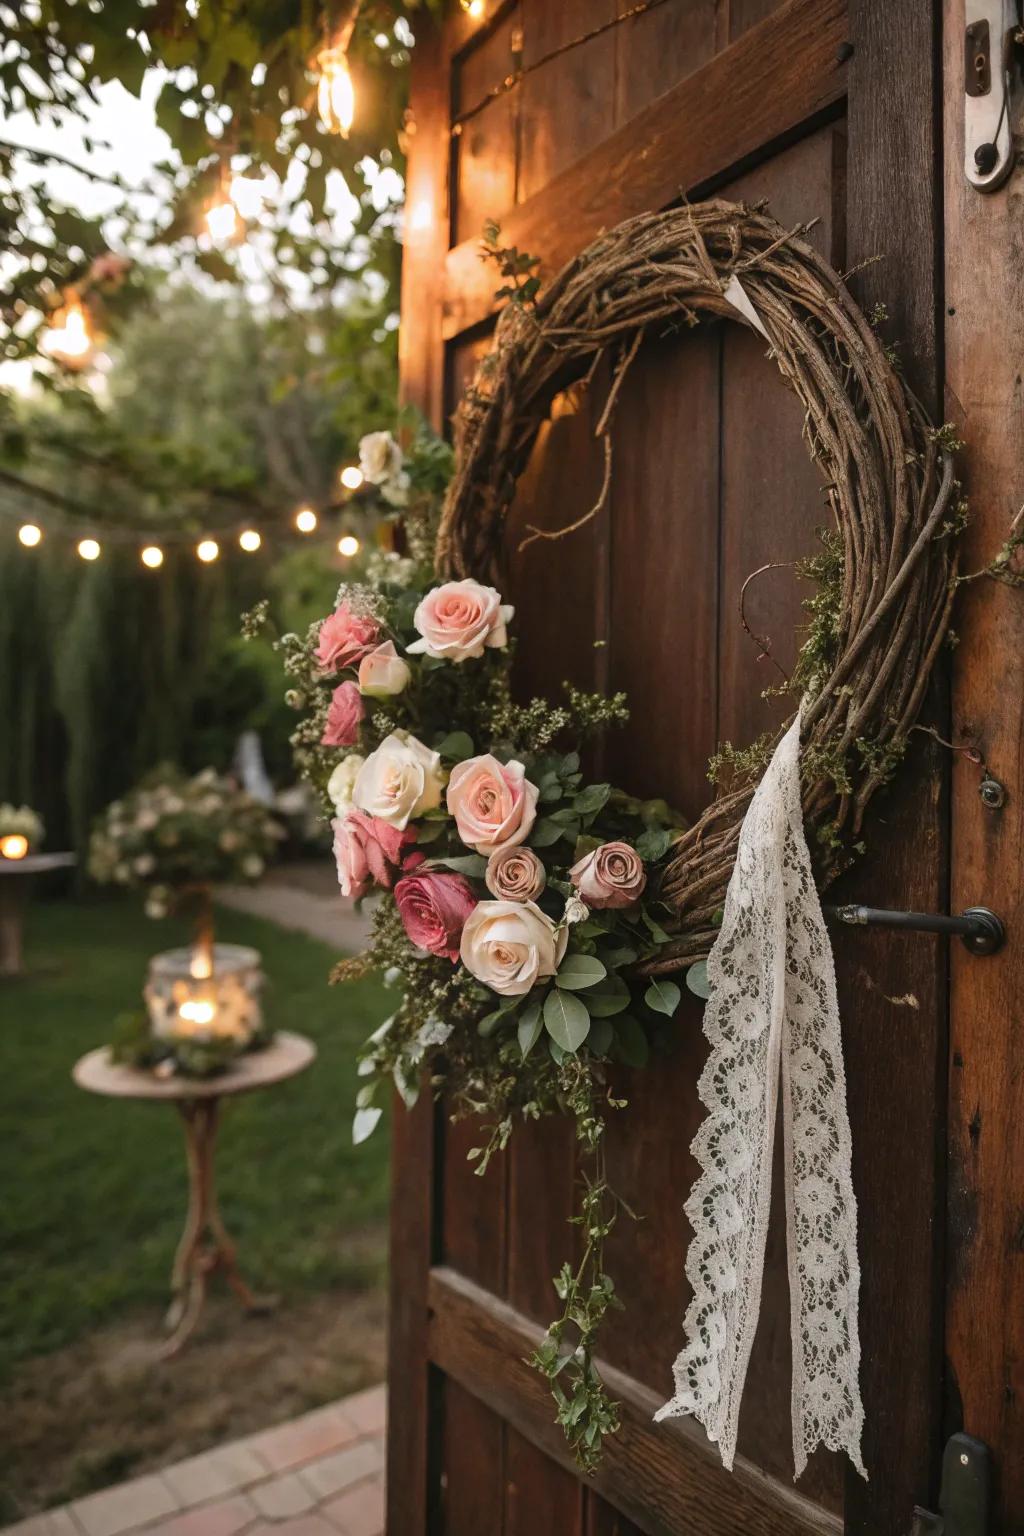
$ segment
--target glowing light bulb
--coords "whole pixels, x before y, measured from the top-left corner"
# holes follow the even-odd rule
[[[92,538],[84,538],[77,544],[77,552],[82,559],[88,561],[95,561],[99,556],[101,551],[101,547],[98,541]]]
[[[26,547],[35,547],[41,542],[42,532],[38,526],[32,523],[26,523],[18,529],[18,538],[21,544]]]
[[[83,367],[93,352],[93,341],[89,332],[87,315],[77,294],[69,290],[65,306],[57,312],[42,343],[44,351],[70,368]]]
[[[317,98],[320,120],[329,132],[347,137],[354,121],[355,103],[354,87],[348,65],[346,45],[339,45],[324,50],[319,54],[317,62],[320,73]]]
[[[361,469],[355,465],[347,465],[340,472],[340,481],[345,490],[356,491],[362,486],[364,479]]]
[[[233,203],[227,198],[213,203],[206,212],[205,219],[210,236],[217,242],[229,242],[235,235],[238,225],[237,211]]]
[[[246,529],[239,535],[239,544],[243,551],[248,552],[255,552],[260,548],[262,540],[259,532],[253,529]]]
[[[317,514],[310,508],[301,508],[295,516],[295,525],[298,531],[304,534],[312,533],[317,528]]]
[[[360,547],[360,542],[358,538],[350,534],[342,536],[339,540],[337,547],[339,552],[343,557],[351,558],[358,554]]]
[[[473,19],[477,19],[483,15],[486,7],[485,0],[461,0],[462,9]]]
[[[204,563],[211,563],[219,557],[219,546],[216,540],[210,539],[203,539],[196,547],[196,556]]]
[[[19,860],[25,857],[29,850],[29,844],[27,838],[20,834],[8,834],[0,838],[0,856],[13,861]]]
[[[159,568],[162,564],[164,559],[163,551],[160,547],[153,545],[142,548],[140,556],[142,563],[147,567],[151,569]]]

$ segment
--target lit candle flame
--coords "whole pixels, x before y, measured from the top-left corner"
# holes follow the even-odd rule
[[[179,1010],[181,1018],[191,1023],[198,1025],[208,1024],[213,1020],[215,1013],[215,1006],[212,1002],[195,999],[182,1003]]]
[[[20,834],[9,834],[0,838],[0,855],[9,860],[16,861],[25,857],[29,850],[29,844],[27,838]]]

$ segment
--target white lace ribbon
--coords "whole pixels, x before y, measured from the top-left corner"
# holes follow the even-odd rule
[[[720,934],[708,962],[709,995],[703,1027],[712,1048],[698,1087],[708,1113],[691,1146],[702,1169],[685,1208],[694,1231],[685,1269],[694,1293],[683,1323],[688,1341],[674,1364],[675,1394],[655,1417],[692,1414],[700,1420],[731,1470],[735,1453],[740,1403],[759,1312],[770,1201],[774,1131],[781,1078],[793,1369],[792,1422],[796,1476],[817,1444],[844,1451],[865,1477],[860,1448],[863,1412],[859,1388],[858,1267],[850,1136],[833,956],[813,878],[803,827],[799,776],[800,715],[773,755],[743,822]]]

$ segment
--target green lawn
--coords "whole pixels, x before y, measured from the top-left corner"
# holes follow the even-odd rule
[[[171,922],[152,923],[128,903],[37,903],[28,916],[28,978],[0,983],[0,1117],[6,1140],[0,1201],[0,1373],[17,1361],[71,1342],[105,1320],[166,1302],[169,1267],[183,1217],[185,1186],[182,1134],[171,1107],[100,1099],[76,1089],[69,1075],[77,1056],[108,1039],[113,1017],[139,1000],[148,955],[186,940],[185,930]],[[292,1082],[242,1098],[225,1108],[218,1157],[220,1199],[227,1223],[239,1241],[244,1271],[256,1288],[291,1294],[380,1279],[381,1244],[347,1245],[345,1236],[380,1226],[387,1202],[387,1130],[382,1126],[368,1144],[353,1149],[350,1137],[357,1047],[387,1012],[384,994],[373,981],[328,988],[327,975],[335,956],[325,946],[257,919],[221,910],[217,937],[260,949],[268,979],[266,1006],[271,1023],[311,1035],[320,1051],[315,1066]]]

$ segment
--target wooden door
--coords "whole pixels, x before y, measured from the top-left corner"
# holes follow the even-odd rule
[[[552,1315],[551,1277],[572,1248],[573,1136],[559,1123],[517,1131],[511,1151],[480,1180],[464,1159],[475,1134],[427,1103],[395,1115],[389,1496],[390,1536],[603,1536],[908,1531],[915,1502],[933,1503],[941,1432],[943,1137],[947,1032],[944,954],[930,942],[871,933],[837,944],[861,1226],[866,1485],[839,1459],[819,1452],[795,1489],[792,1480],[788,1298],[780,1221],[773,1223],[760,1328],[745,1392],[737,1470],[730,1476],[691,1422],[653,1426],[650,1415],[669,1393],[686,1301],[684,1201],[695,1171],[688,1147],[701,1116],[695,1087],[705,1052],[697,1001],[685,1000],[676,1019],[677,1049],[663,1070],[622,1077],[629,1105],[610,1126],[609,1179],[644,1219],[620,1224],[608,1262],[627,1308],[606,1333],[607,1374],[625,1416],[597,1477],[584,1484],[566,1455],[543,1381],[521,1362]],[[438,32],[417,38],[401,341],[403,390],[441,428],[489,342],[495,279],[477,255],[484,220],[500,221],[503,241],[539,256],[548,275],[608,225],[686,195],[765,199],[783,223],[815,222],[811,237],[838,268],[860,268],[851,283],[866,309],[882,301],[914,388],[937,409],[937,18],[928,0],[662,0],[638,15],[627,0],[489,0],[483,21],[457,10]],[[562,679],[629,691],[631,730],[608,744],[603,766],[613,780],[696,813],[707,799],[706,761],[720,741],[752,741],[786,706],[760,697],[771,680],[737,620],[738,589],[757,566],[808,554],[827,515],[818,476],[801,441],[801,413],[757,339],[737,325],[649,339],[630,374],[616,420],[614,485],[607,513],[571,539],[515,554],[516,525],[510,531],[509,594],[518,607],[520,689],[550,692]],[[884,905],[943,909],[948,875],[946,760],[924,735],[896,793],[880,804],[849,895]],[[559,407],[539,442],[512,521],[561,526],[592,503],[600,469],[593,441],[600,390]],[[749,599],[750,623],[792,661],[804,588],[786,569],[759,579]],[[937,685],[931,718],[945,726],[945,694]]]

